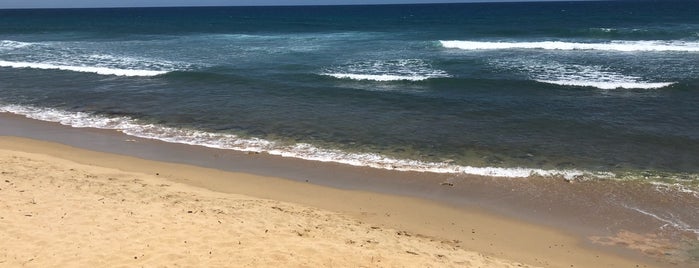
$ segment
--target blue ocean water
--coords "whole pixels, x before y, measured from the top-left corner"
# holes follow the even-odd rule
[[[571,2],[350,6],[166,8],[32,10],[0,10],[0,111],[78,127],[114,129],[131,135],[173,142],[391,169],[476,174],[501,177],[554,176],[589,179],[601,178],[636,179],[692,190],[699,188],[699,18],[697,1],[604,2]]]

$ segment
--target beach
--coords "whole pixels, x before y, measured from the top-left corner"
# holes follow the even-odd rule
[[[0,9],[0,172],[0,266],[298,266],[401,267],[405,266],[658,267],[696,267],[699,262],[699,89],[699,30],[698,3],[691,1],[644,2],[628,1],[517,2],[485,3],[319,6],[144,7],[65,9]]]
[[[14,137],[1,137],[0,142],[2,210],[0,215],[4,240],[0,248],[1,263],[8,266],[199,266],[263,266],[406,267],[600,267],[650,267],[648,263],[582,246],[578,239],[561,231],[495,215],[475,209],[457,209],[424,200],[367,192],[342,190],[276,178],[229,172],[186,165],[152,161],[126,156],[91,151],[53,143]]]
[[[81,164],[52,156],[3,149],[0,153],[2,165],[2,226],[3,240],[1,264],[6,267],[27,266],[156,266],[322,266],[463,266],[516,267],[518,263],[508,262],[461,249],[459,242],[439,240],[400,230],[386,229],[337,213],[302,205],[235,194],[216,192],[176,182],[166,176],[128,172],[106,167]],[[36,146],[36,142],[4,138],[2,142],[23,143]],[[177,167],[166,172],[175,172],[189,167]],[[245,174],[232,174],[235,178],[244,179]],[[209,177],[204,173],[190,180]],[[61,146],[52,145],[56,149],[67,149]]]

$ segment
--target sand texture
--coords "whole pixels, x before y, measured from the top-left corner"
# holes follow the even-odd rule
[[[617,250],[611,246],[589,243],[587,237],[558,228],[498,214],[471,205],[453,206],[425,199],[375,192],[336,188],[278,177],[220,170],[185,164],[158,161],[79,148],[56,143],[17,137],[0,136],[0,267],[112,267],[116,266],[169,267],[173,266],[220,267],[482,267],[667,267],[631,251]]]
[[[7,267],[29,266],[36,267],[71,266],[91,267],[142,266],[257,267],[261,266],[306,267],[528,267],[526,265],[486,256],[459,248],[454,241],[446,241],[369,224],[342,214],[290,203],[217,192],[171,181],[161,175],[150,175],[81,164],[49,156],[0,149],[0,266]]]

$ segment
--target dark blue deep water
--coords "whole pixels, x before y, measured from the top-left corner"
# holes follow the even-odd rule
[[[402,170],[422,170],[518,177],[534,174],[586,178],[640,179],[696,187],[699,181],[699,1],[628,2],[570,2],[368,6],[168,8],[31,10],[0,10],[0,111],[76,126],[115,129],[134,136],[229,149],[261,151],[286,156]]]

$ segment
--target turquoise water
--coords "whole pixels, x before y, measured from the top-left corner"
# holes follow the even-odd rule
[[[384,168],[513,177],[525,177],[534,174],[572,178],[620,178],[675,184],[695,190],[699,183],[699,29],[698,2],[574,2],[366,6],[88,9],[48,10],[0,10],[0,110],[77,127],[112,128],[131,135],[174,142]]]

